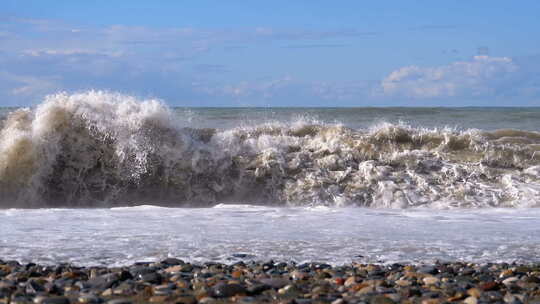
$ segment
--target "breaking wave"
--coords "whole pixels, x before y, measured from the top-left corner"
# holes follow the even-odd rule
[[[472,207],[540,207],[540,133],[516,130],[500,130],[494,131],[414,128],[403,124],[382,124],[366,130],[354,130],[338,124],[325,124],[302,120],[290,123],[269,123],[225,130],[186,128],[184,122],[165,105],[155,100],[141,101],[129,96],[96,91],[70,95],[65,93],[48,96],[38,107],[14,110],[0,124],[0,207],[96,207],[147,204],[174,206],[211,206],[219,203],[236,202],[285,205],[353,205],[384,208],[428,207],[433,208]]]

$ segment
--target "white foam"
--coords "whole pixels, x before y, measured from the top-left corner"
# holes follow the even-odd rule
[[[139,204],[162,204],[168,206],[212,206],[222,203],[251,203],[296,206],[360,206],[380,208],[437,208],[534,207],[540,205],[540,179],[538,174],[540,133],[509,129],[487,132],[472,129],[461,131],[452,128],[432,129],[407,125],[386,123],[364,130],[352,130],[340,124],[324,124],[305,115],[294,121],[256,123],[226,130],[189,129],[182,127],[193,118],[188,111],[185,117],[176,115],[159,100],[140,100],[130,96],[98,91],[90,91],[77,94],[62,93],[49,96],[34,109],[21,109],[9,115],[0,132],[0,207],[107,207]]]
[[[0,257],[5,260],[12,259],[45,263],[71,262],[80,265],[125,265],[140,261],[154,261],[169,257],[177,257],[195,262],[209,261],[234,262],[233,253],[246,253],[254,260],[276,260],[315,261],[343,264],[354,262],[427,262],[437,260],[450,261],[497,262],[540,262],[540,209],[527,209],[407,210],[317,207],[287,208],[274,208],[246,205],[235,205],[216,208],[159,208],[148,206],[115,209],[61,209],[7,210],[0,212]]]

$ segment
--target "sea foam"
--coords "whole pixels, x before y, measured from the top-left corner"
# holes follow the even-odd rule
[[[382,123],[367,129],[352,129],[340,124],[327,124],[310,119],[299,119],[290,123],[281,122],[252,124],[226,129],[205,129],[189,128],[190,117],[178,116],[159,100],[139,100],[133,97],[109,92],[90,91],[76,94],[61,93],[48,96],[38,107],[19,109],[11,112],[0,125],[0,207],[30,208],[35,207],[103,207],[145,204],[168,206],[212,206],[222,203],[252,203],[264,205],[361,206],[382,208],[523,207],[537,207],[540,203],[540,132],[520,130],[497,130],[493,131],[422,128],[402,124]]]

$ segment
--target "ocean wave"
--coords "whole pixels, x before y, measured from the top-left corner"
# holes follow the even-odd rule
[[[65,207],[104,207],[149,204],[167,206],[214,206],[220,203],[252,203],[266,205],[360,206],[383,208],[427,207],[432,208],[475,207],[536,207],[540,205],[540,132],[518,130],[499,130],[493,131],[419,128],[401,124],[383,123],[368,129],[351,129],[339,124],[326,124],[303,118],[289,123],[280,122],[246,125],[225,130],[188,128],[189,118],[183,119],[158,100],[141,100],[120,94],[96,91],[74,94],[61,93],[49,96],[37,107],[12,111],[0,124],[0,208]]]

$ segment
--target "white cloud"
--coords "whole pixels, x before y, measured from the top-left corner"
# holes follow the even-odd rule
[[[46,77],[38,77],[26,74],[17,73],[19,74],[10,73],[5,71],[0,71],[0,98],[2,106],[16,106],[16,105],[33,103],[43,96],[55,92],[61,88],[54,78]]]
[[[119,57],[125,54],[121,51],[100,51],[96,50],[74,49],[29,49],[22,51],[22,54],[35,57],[48,56],[69,56],[88,55],[93,56],[93,55],[113,57]]]
[[[517,74],[519,67],[511,58],[503,57],[475,56],[471,60],[455,62],[448,65],[436,67],[428,67],[410,66],[401,68],[393,72],[382,80],[380,90],[384,96],[402,96],[414,98],[438,98],[464,96],[484,96],[493,95],[504,86],[506,82]]]
[[[528,100],[537,100],[540,94],[539,67],[540,58],[517,58],[478,56],[471,59],[433,67],[408,66],[396,70],[383,79],[369,81],[353,80],[333,80],[331,75],[319,74],[316,79],[299,79],[294,67],[285,66],[264,70],[264,64],[255,72],[242,73],[243,65],[228,59],[246,54],[252,50],[267,46],[269,50],[277,45],[287,45],[299,48],[314,48],[347,46],[340,39],[377,34],[355,30],[338,30],[332,31],[300,29],[266,28],[205,29],[197,28],[155,28],[140,26],[84,26],[63,23],[52,20],[12,20],[0,25],[0,100],[5,103],[26,104],[56,90],[82,90],[91,88],[116,90],[132,94],[152,94],[173,101],[185,99],[194,100],[196,105],[202,102],[224,105],[231,103],[289,105],[293,102],[300,104],[340,105],[379,104],[394,100],[396,96],[418,99],[471,96],[526,96]],[[266,66],[272,63],[279,64],[280,55],[276,54]],[[228,50],[221,59],[219,54],[221,50]],[[260,75],[273,75],[269,78],[260,79]],[[283,76],[290,73],[296,77]],[[238,54],[230,53],[238,49]]]

